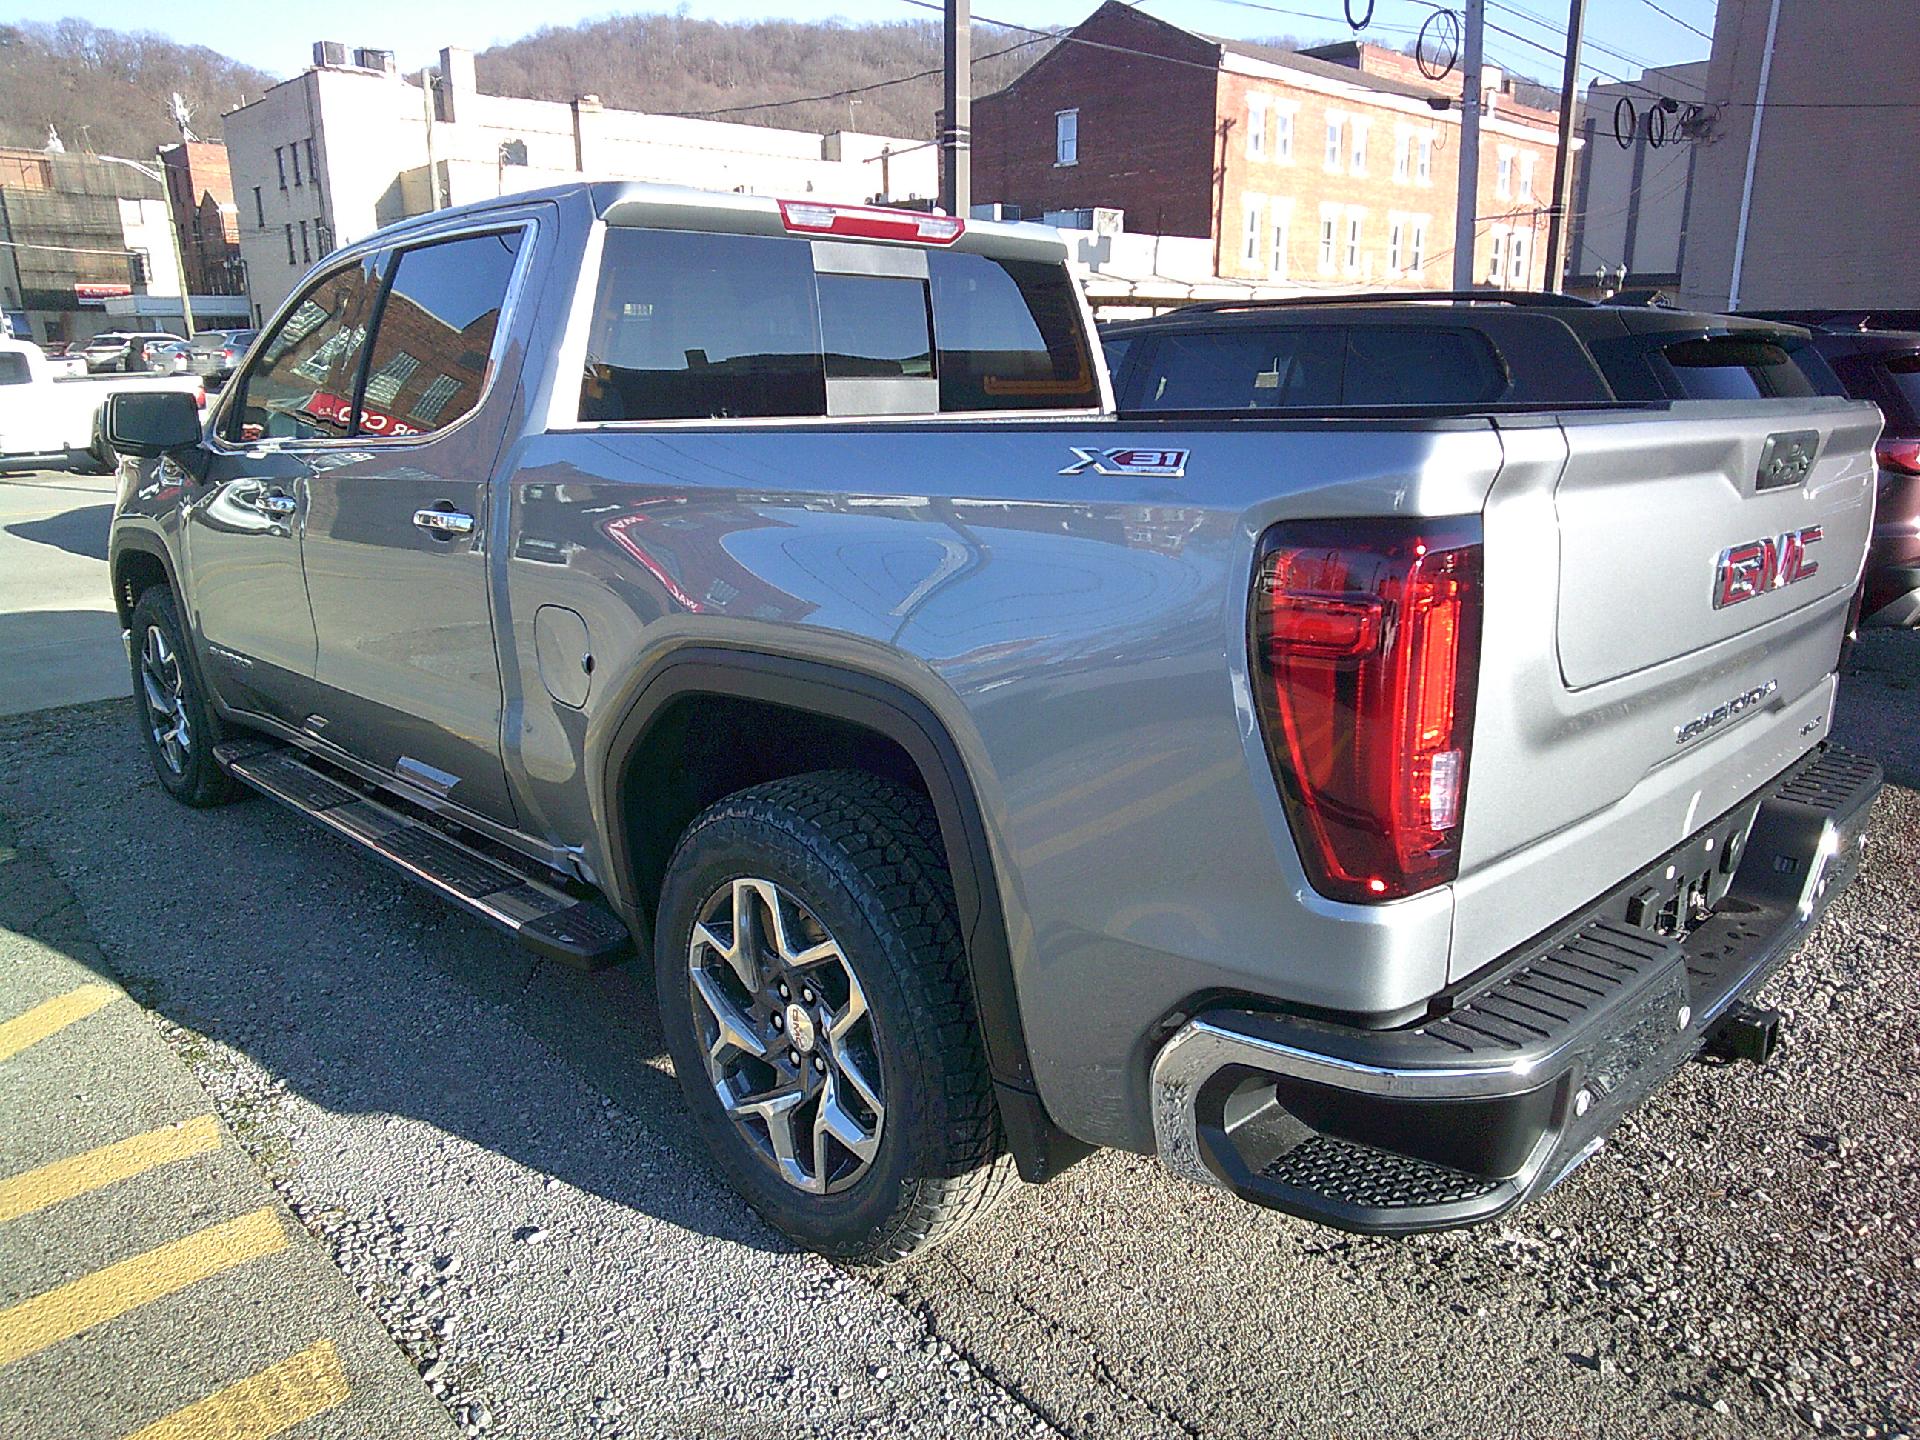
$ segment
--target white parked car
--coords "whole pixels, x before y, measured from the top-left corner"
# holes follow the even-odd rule
[[[70,461],[86,456],[105,467],[115,458],[106,450],[97,422],[108,396],[125,391],[159,389],[184,391],[195,395],[203,408],[206,400],[200,377],[143,375],[109,379],[63,378],[56,374],[40,347],[28,342],[0,339],[0,461],[46,458]]]

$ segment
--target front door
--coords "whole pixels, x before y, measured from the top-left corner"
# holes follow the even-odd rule
[[[532,230],[516,225],[403,248],[388,258],[388,288],[376,312],[356,430],[358,441],[309,476],[304,545],[305,578],[318,636],[316,703],[328,740],[425,791],[503,825],[515,822],[501,755],[502,692],[489,605],[488,482],[512,397],[510,384],[490,385],[510,318],[505,315]]]
[[[201,634],[210,684],[228,707],[303,727],[309,718],[317,648],[315,628],[302,575],[301,532],[314,474],[348,435],[346,404],[358,366],[373,278],[363,264],[348,264],[319,278],[289,307],[248,365],[231,383],[214,430],[205,443],[197,480],[183,467],[173,476],[185,489],[182,538],[194,624]]]

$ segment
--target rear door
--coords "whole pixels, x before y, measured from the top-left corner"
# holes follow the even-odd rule
[[[519,278],[530,253],[534,224],[521,219],[391,251],[385,262],[385,286],[375,313],[354,431],[357,444],[311,478],[304,542],[305,579],[317,634],[317,705],[329,741],[423,790],[504,825],[515,818],[500,757],[502,696],[490,615],[488,532],[489,476],[501,442],[512,385],[501,364]]]

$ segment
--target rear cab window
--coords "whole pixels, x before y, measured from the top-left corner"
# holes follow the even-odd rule
[[[582,422],[788,418],[1098,407],[1098,384],[1071,281],[1063,265],[877,244],[610,226],[607,230],[588,340],[578,415]]]

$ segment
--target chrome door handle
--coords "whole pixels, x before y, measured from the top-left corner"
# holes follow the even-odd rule
[[[277,518],[290,517],[296,513],[298,506],[297,498],[278,493],[267,493],[256,497],[253,502],[254,508],[263,514]]]
[[[469,535],[474,531],[475,522],[472,516],[461,512],[424,507],[413,514],[413,524],[441,538]]]

